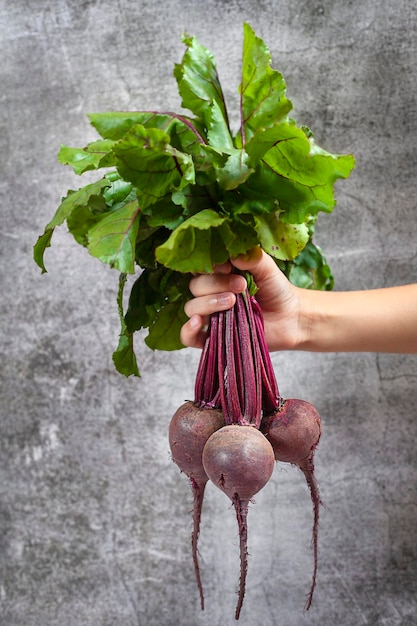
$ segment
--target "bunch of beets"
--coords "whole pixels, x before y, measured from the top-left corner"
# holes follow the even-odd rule
[[[248,532],[247,519],[249,502],[269,481],[273,472],[275,460],[297,465],[305,476],[310,491],[314,514],[312,541],[314,556],[314,566],[311,586],[305,606],[306,611],[311,606],[317,575],[317,549],[320,496],[314,472],[314,453],[321,435],[321,422],[319,414],[313,405],[303,400],[281,398],[265,338],[262,311],[255,297],[247,290],[238,295],[234,307],[226,311],[213,314],[210,319],[206,340],[196,374],[194,401],[188,401],[179,407],[172,418],[169,429],[169,442],[173,460],[190,481],[193,494],[193,516],[192,553],[201,606],[204,610],[204,597],[197,551],[202,506],[206,484],[210,480],[229,497],[235,508],[239,532],[240,556],[240,579],[235,618],[239,619],[244,597],[248,562]]]

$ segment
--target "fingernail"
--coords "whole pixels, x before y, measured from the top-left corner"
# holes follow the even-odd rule
[[[192,316],[189,320],[189,325],[191,328],[191,329],[195,330],[199,329],[201,325],[200,320],[198,316]]]
[[[231,306],[231,298],[230,294],[226,293],[222,293],[224,294],[219,294],[217,297],[217,303],[221,306],[222,306],[226,307]]]
[[[240,292],[244,290],[246,285],[246,281],[243,276],[236,274],[230,276],[230,281],[229,283],[230,287],[233,291]]]

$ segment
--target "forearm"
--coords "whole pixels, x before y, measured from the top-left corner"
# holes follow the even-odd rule
[[[372,290],[347,292],[328,292],[306,291],[302,298],[303,302],[301,315],[304,319],[304,334],[297,349],[324,352],[362,352],[417,353],[417,284]]]

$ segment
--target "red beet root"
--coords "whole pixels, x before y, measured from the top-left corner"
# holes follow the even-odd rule
[[[319,508],[322,503],[314,470],[314,453],[321,437],[321,419],[315,407],[307,401],[295,399],[289,399],[284,401],[282,405],[277,412],[262,421],[261,429],[273,447],[275,459],[279,461],[291,463],[298,466],[304,474],[310,493],[313,506],[314,516],[312,535],[312,541],[314,557],[314,567],[311,586],[305,606],[305,610],[310,609],[316,584],[318,561],[318,536]]]
[[[321,434],[321,419],[315,407],[307,401],[296,399],[286,399],[277,412],[263,420],[261,429],[273,447],[276,460],[299,465],[311,456],[318,444]]]
[[[192,553],[195,573],[200,596],[201,609],[204,610],[204,597],[198,560],[198,553],[197,549],[200,526],[201,514],[205,488],[208,478],[203,466],[202,459],[203,449],[208,439],[213,433],[224,425],[224,418],[221,410],[208,408],[200,409],[193,402],[189,401],[179,407],[172,418],[169,428],[169,442],[173,460],[184,473],[189,477],[193,493],[193,516]]]
[[[239,617],[245,593],[245,586],[247,570],[247,516],[249,502],[254,495],[264,487],[271,477],[274,467],[274,454],[270,444],[262,433],[253,426],[233,425],[227,425],[214,433],[208,440],[203,451],[203,463],[205,471],[210,480],[226,494],[232,501],[234,505],[239,528],[240,548],[240,572],[239,595],[235,615],[236,621]]]

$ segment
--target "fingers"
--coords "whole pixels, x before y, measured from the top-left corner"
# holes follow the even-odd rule
[[[224,274],[228,274],[232,271],[232,266],[230,262],[228,260],[226,263],[220,264],[214,266],[213,271],[216,273]]]
[[[214,268],[214,273],[197,275],[192,278],[189,285],[190,290],[194,298],[185,303],[184,310],[189,319],[183,326],[181,330],[180,339],[184,346],[202,348],[206,338],[206,329],[210,315],[217,312],[231,308],[235,303],[237,294],[243,292],[246,287],[246,281],[243,275],[232,273],[232,266],[250,272],[259,288],[259,295],[262,300],[262,305],[273,309],[272,299],[276,298],[277,284],[285,287],[287,280],[279,270],[274,260],[260,248],[256,246],[246,254]]]
[[[184,346],[202,348],[206,338],[206,329],[210,315],[216,312],[229,309],[235,304],[236,298],[235,294],[242,292],[246,286],[246,281],[244,277],[236,274],[230,274],[232,266],[229,262],[215,267],[215,273],[198,275],[192,278],[189,285],[190,290],[194,298],[186,302],[184,310],[189,319],[183,326],[180,333],[180,339]]]
[[[184,311],[189,318],[196,315],[206,319],[213,313],[231,308],[235,304],[236,298],[235,294],[230,292],[223,292],[219,294],[212,294],[195,298],[186,302],[184,306]]]
[[[282,309],[284,303],[294,298],[294,288],[282,271],[281,272],[273,258],[259,248],[254,248],[246,254],[232,260],[233,265],[241,270],[250,272],[258,288],[256,297],[264,312],[276,313]]]
[[[204,274],[198,275],[192,278],[189,285],[190,290],[194,297],[198,297],[210,294],[219,294],[223,292],[241,293],[245,289],[246,283],[244,277],[238,274],[231,273],[232,266],[229,262],[222,265],[216,266],[213,274]],[[233,266],[241,270],[247,270],[252,274],[256,283],[262,283],[263,281],[276,278],[279,271],[274,260],[259,247],[255,247],[247,253],[232,260]]]
[[[205,330],[206,326],[204,318],[198,315],[193,315],[182,327],[180,333],[180,340],[183,345],[187,347],[203,348],[206,337],[206,332]]]
[[[247,253],[232,260],[233,265],[239,269],[249,271],[257,284],[275,277],[279,274],[275,261],[258,246],[253,248]]]
[[[246,281],[243,276],[236,274],[221,274],[215,273],[213,274],[204,274],[193,277],[190,282],[189,286],[190,290],[194,297],[198,297],[210,294],[219,294],[222,292],[240,293],[246,288]]]

